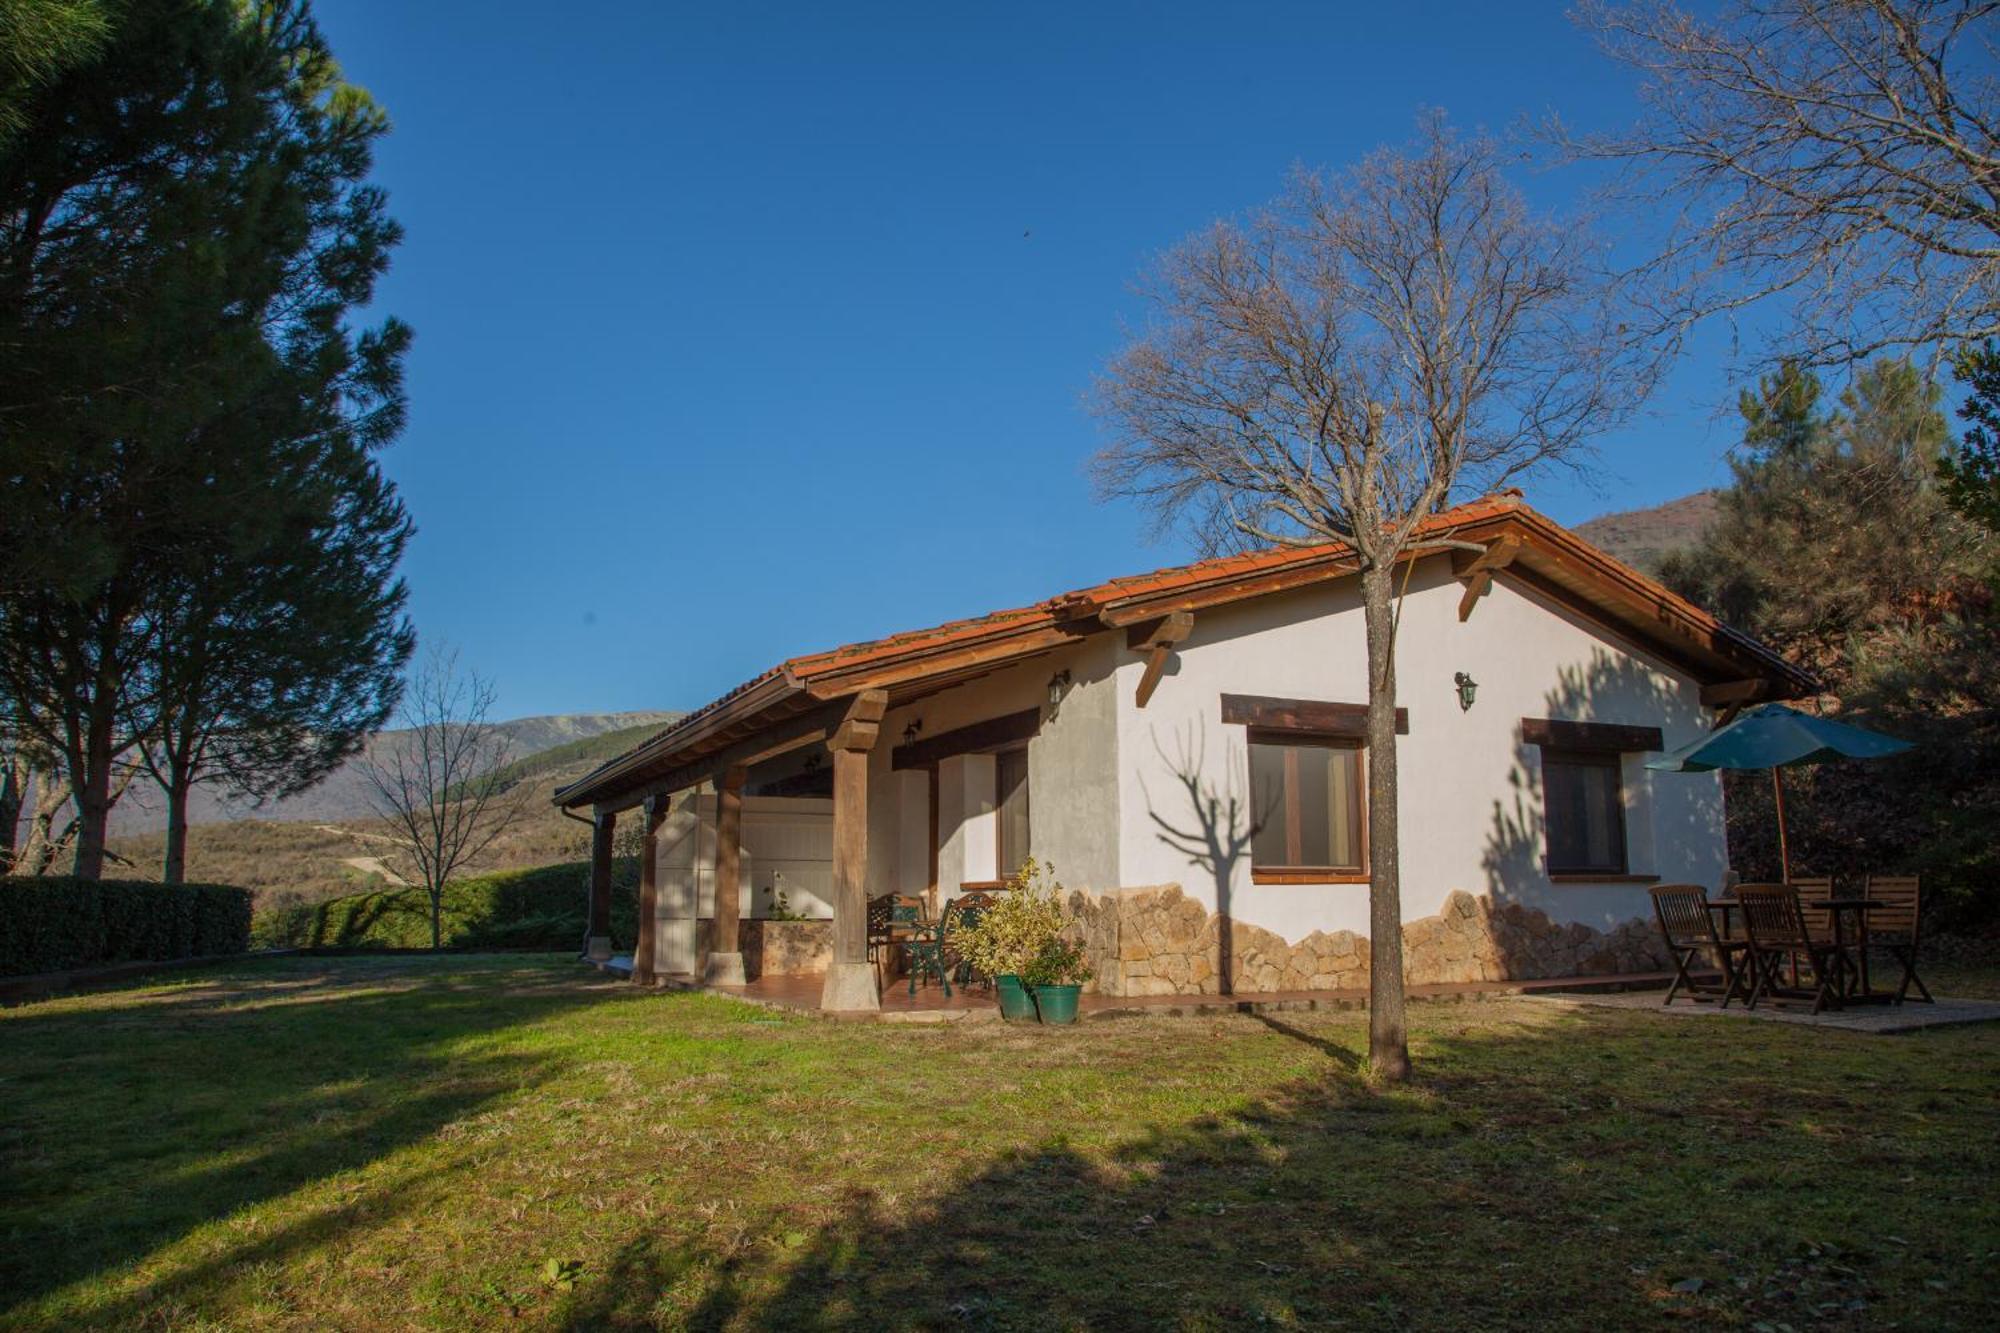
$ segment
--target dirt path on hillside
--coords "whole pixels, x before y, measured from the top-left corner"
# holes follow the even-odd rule
[[[313,826],[316,830],[361,841],[396,844],[399,840],[390,836],[347,829],[334,824],[317,824]]]
[[[380,857],[357,857],[343,858],[342,863],[365,874],[378,875],[393,887],[410,887],[409,882],[387,866]]]
[[[412,883],[390,868],[380,856],[357,856],[341,858],[342,864],[367,875],[379,876],[390,885],[396,887],[410,887]],[[398,839],[384,835],[353,830],[330,824],[315,824],[314,828],[319,831],[363,842],[398,844]]]

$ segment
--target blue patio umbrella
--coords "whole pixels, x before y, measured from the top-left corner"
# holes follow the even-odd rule
[[[1695,772],[1723,769],[1772,770],[1783,876],[1790,879],[1782,774],[1784,767],[1815,763],[1838,757],[1870,759],[1884,757],[1912,749],[1911,743],[1852,725],[1800,712],[1783,704],[1771,703],[1752,709],[1706,735],[1646,763],[1653,770]]]

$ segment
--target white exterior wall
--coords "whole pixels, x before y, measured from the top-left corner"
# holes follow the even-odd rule
[[[1520,720],[1529,717],[1659,726],[1669,749],[1708,728],[1695,682],[1532,593],[1499,579],[1466,624],[1456,618],[1461,589],[1441,556],[1422,563],[1411,581],[1403,610],[1398,653],[1398,702],[1408,709],[1410,733],[1398,739],[1403,914],[1406,920],[1436,915],[1454,888],[1539,908],[1559,922],[1581,922],[1601,929],[1651,911],[1643,884],[1552,884],[1543,870],[1539,750],[1520,741]],[[1211,907],[1296,941],[1315,929],[1368,934],[1368,885],[1259,885],[1252,882],[1247,836],[1249,801],[1245,729],[1220,722],[1220,694],[1233,693],[1357,703],[1366,701],[1366,656],[1358,586],[1351,580],[1200,612],[1147,709],[1133,703],[1144,662],[1117,640],[1116,713],[1121,798],[1118,867],[1126,887],[1175,883]],[[1719,887],[1726,864],[1720,784],[1714,775],[1652,773],[1632,754],[1623,763],[1629,870]],[[1192,775],[1202,796],[1240,802],[1242,854],[1217,869],[1167,843],[1153,816],[1207,839],[1178,769]],[[1475,705],[1460,711],[1453,676],[1462,669],[1479,682]]]
[[[889,710],[870,761],[868,893],[922,893],[928,886],[928,779],[924,774],[894,772],[891,754],[912,722],[921,720],[920,740],[1033,707],[1043,711],[1041,730],[1028,744],[1031,852],[1054,866],[1065,886],[1103,891],[1120,885],[1116,829],[1119,816],[1115,682],[1113,676],[1121,635],[1099,634],[1077,645]],[[976,753],[947,759],[939,764],[938,876],[941,892],[950,897],[962,883],[998,878],[994,756]],[[1072,678],[1060,708],[1050,717],[1047,706],[1049,678],[1066,669]]]
[[[739,919],[767,917],[779,889],[786,893],[790,912],[812,918],[831,918],[831,800],[815,798],[744,797],[740,824]],[[716,846],[716,798],[712,792],[678,796],[659,829],[657,851],[659,944],[662,972],[691,971],[695,947],[694,919],[713,916]]]

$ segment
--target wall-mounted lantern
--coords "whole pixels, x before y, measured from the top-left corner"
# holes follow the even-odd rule
[[[1066,668],[1052,675],[1047,687],[1048,709],[1051,719],[1056,715],[1072,682],[1071,672]]]
[[[913,744],[923,729],[923,722],[920,717],[911,721],[905,728],[903,732],[903,742],[905,746]]]
[[[1459,671],[1454,675],[1456,692],[1462,711],[1468,711],[1473,705],[1478,687],[1476,682],[1467,672]]]

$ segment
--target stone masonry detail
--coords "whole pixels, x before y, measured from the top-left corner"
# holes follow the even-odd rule
[[[1350,931],[1314,932],[1295,943],[1259,926],[1214,915],[1175,885],[1120,890],[1102,895],[1074,892],[1068,898],[1076,936],[1086,947],[1100,994],[1123,996],[1224,993],[1223,938],[1228,944],[1227,988],[1234,993],[1360,988],[1367,985],[1369,940]],[[1668,966],[1650,923],[1635,918],[1604,932],[1579,923],[1558,924],[1538,909],[1454,890],[1439,915],[1408,922],[1403,927],[1406,979],[1409,984],[1482,982],[1647,971]]]

